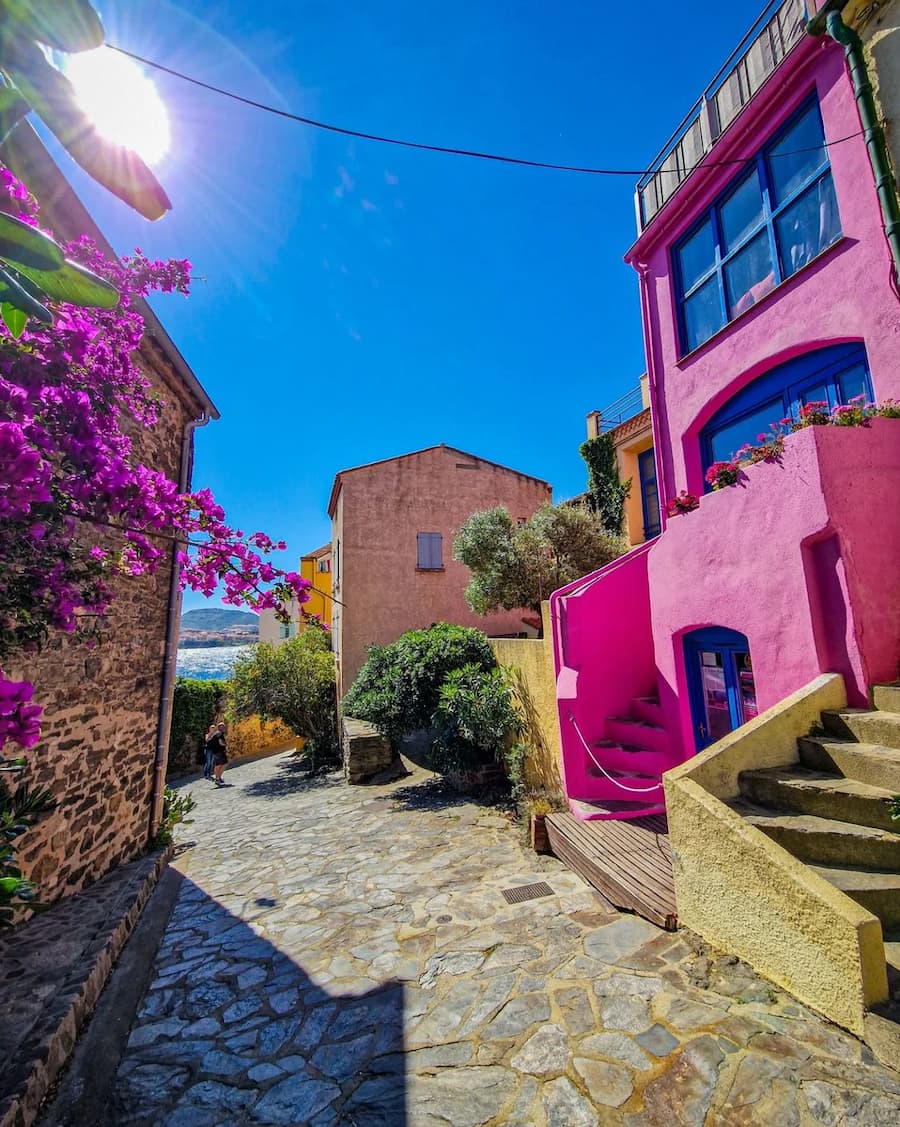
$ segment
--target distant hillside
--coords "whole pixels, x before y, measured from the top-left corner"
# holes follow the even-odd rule
[[[259,620],[256,614],[235,609],[221,608],[199,608],[185,611],[181,617],[181,630],[195,630],[222,631],[235,626],[242,626],[249,629],[257,628]]]

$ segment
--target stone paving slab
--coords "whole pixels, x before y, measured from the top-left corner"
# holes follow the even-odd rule
[[[479,1127],[516,1123],[547,1127],[729,1125],[893,1124],[900,1121],[900,1077],[879,1065],[861,1042],[824,1021],[738,963],[617,911],[553,858],[527,851],[518,829],[492,810],[451,795],[422,771],[403,782],[359,791],[333,778],[309,782],[280,756],[229,769],[229,788],[190,784],[199,805],[181,840],[195,843],[174,862],[184,880],[118,1072],[106,1123],[111,1126],[228,1127],[233,1124],[388,1125]],[[554,896],[508,905],[501,889],[546,880]]]
[[[83,1022],[91,1012],[123,945],[127,940],[169,854],[157,853],[120,867],[79,894],[61,902],[8,933],[0,934],[0,1127],[32,1122],[50,1085],[68,1057]]]

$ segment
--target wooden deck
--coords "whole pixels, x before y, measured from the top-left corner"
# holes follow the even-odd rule
[[[566,812],[547,815],[546,824],[553,853],[566,864],[581,875],[616,907],[628,909],[669,930],[677,928],[672,858],[665,815],[656,815],[630,820],[603,820],[581,821]]]

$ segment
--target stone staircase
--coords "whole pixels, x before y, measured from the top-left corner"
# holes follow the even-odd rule
[[[671,753],[668,734],[662,724],[662,715],[658,699],[648,696],[633,698],[625,716],[608,717],[604,725],[605,737],[592,745],[587,767],[589,790],[579,798],[570,798],[570,808],[575,817],[583,821],[593,820],[642,818],[666,812],[661,780],[663,772],[677,764]]]
[[[799,763],[791,767],[745,770],[739,776],[740,797],[729,803],[735,811],[834,886],[879,918],[882,924],[891,1000],[871,1016],[890,1024],[875,1030],[873,1037],[895,1041],[900,1062],[900,954],[900,822],[890,819],[889,800],[900,793],[900,684],[875,686],[872,691],[873,710],[853,709],[822,713],[822,729],[798,740]]]

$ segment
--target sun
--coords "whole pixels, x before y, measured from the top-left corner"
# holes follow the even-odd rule
[[[135,151],[149,164],[156,164],[167,154],[170,143],[170,131],[167,110],[153,83],[134,61],[110,49],[101,48],[67,56],[64,73],[74,86],[79,104],[103,137]]]

